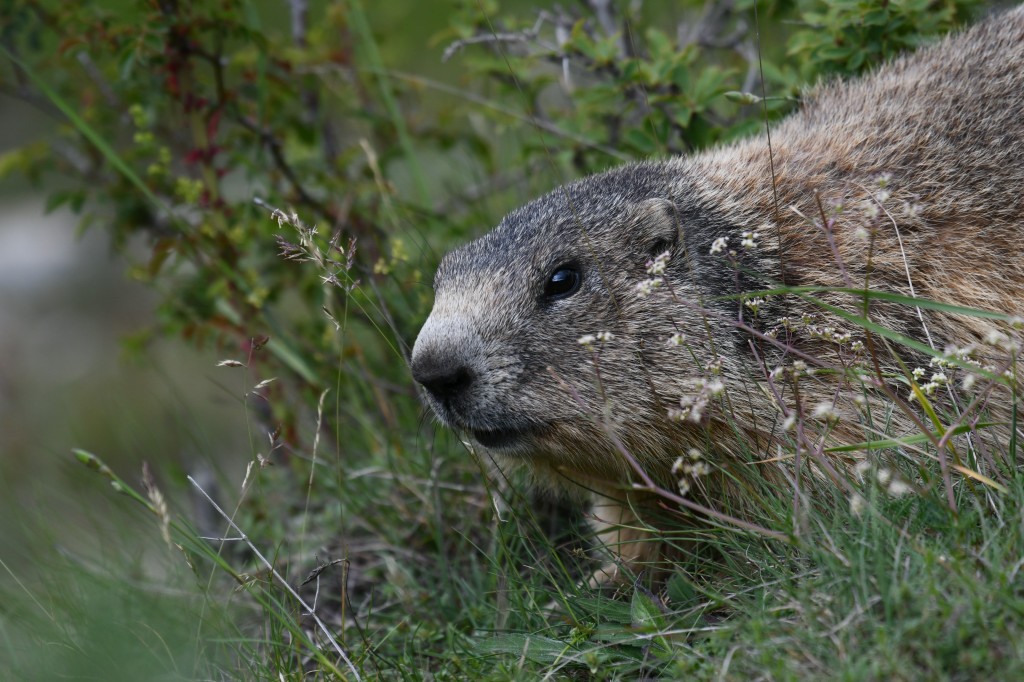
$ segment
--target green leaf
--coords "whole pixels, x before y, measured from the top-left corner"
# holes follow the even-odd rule
[[[567,653],[577,653],[577,650],[567,643],[554,639],[537,635],[530,635],[519,633],[508,633],[499,635],[476,642],[475,650],[482,654],[504,654],[523,657],[540,664],[549,664],[557,662],[565,657]]]
[[[652,155],[658,148],[657,141],[653,139],[650,135],[643,130],[635,128],[630,128],[623,137],[623,141],[641,155]]]
[[[667,628],[664,616],[658,606],[651,597],[647,595],[645,591],[638,587],[634,591],[631,601],[630,608],[632,623],[634,627],[646,630],[661,630]]]
[[[882,439],[826,448],[825,453],[841,453],[874,450],[894,448],[923,443],[930,440],[929,434],[918,433],[895,439]],[[980,423],[974,426],[960,426],[953,430],[953,435],[960,435],[976,429],[982,429],[992,427],[995,423]],[[936,440],[944,434],[930,434]]]
[[[670,642],[662,633],[669,628],[664,615],[654,599],[642,588],[638,586],[634,590],[630,606],[633,625],[636,630],[653,634],[651,651],[660,657],[673,654]]]
[[[645,36],[650,54],[653,60],[670,59],[673,57],[675,50],[674,45],[666,33],[654,27],[646,29]]]
[[[630,606],[618,600],[596,597],[579,597],[572,601],[573,610],[580,609],[591,617],[605,620],[625,625],[632,624],[632,616]]]
[[[762,98],[751,93],[735,91],[728,91],[724,93],[724,97],[729,100],[744,105],[755,104],[761,102]]]

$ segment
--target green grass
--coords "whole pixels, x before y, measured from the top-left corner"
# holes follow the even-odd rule
[[[84,572],[81,561],[58,560],[40,566],[18,587],[4,590],[0,648],[21,679],[49,679],[66,673],[77,679],[355,679],[334,646],[338,646],[365,679],[532,679],[546,675],[576,679],[907,679],[1012,679],[1024,673],[1024,480],[1011,476],[1005,493],[989,494],[958,484],[956,515],[936,491],[893,497],[868,474],[863,505],[853,511],[847,492],[825,485],[797,524],[787,490],[759,499],[756,522],[789,538],[782,542],[727,528],[682,528],[672,539],[692,543],[690,555],[654,593],[643,580],[598,593],[579,584],[596,563],[582,551],[590,543],[578,513],[534,495],[516,481],[495,482],[453,438],[425,426],[404,452],[385,451],[374,461],[340,464],[322,443],[315,465],[308,453],[295,452],[285,465],[253,469],[243,493],[240,480],[224,499],[241,501],[233,522],[326,624],[331,640],[241,541],[203,542],[176,509],[162,512],[151,491],[136,491],[85,453],[80,459],[141,505],[153,522],[149,545],[163,567],[159,571],[112,560]],[[164,517],[176,545],[159,540]],[[303,586],[312,569],[340,559]],[[241,537],[223,520],[223,537]]]

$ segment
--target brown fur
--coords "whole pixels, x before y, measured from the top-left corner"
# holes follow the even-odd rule
[[[446,256],[436,275],[436,304],[415,345],[411,369],[441,422],[463,431],[500,462],[528,468],[541,482],[563,487],[569,480],[595,493],[597,526],[630,564],[651,558],[658,545],[639,543],[645,533],[636,512],[654,504],[649,494],[632,491],[637,463],[659,485],[674,489],[694,449],[715,472],[695,479],[689,497],[716,508],[742,508],[732,472],[745,461],[771,459],[788,436],[779,426],[788,413],[807,415],[820,403],[833,403],[841,418],[833,427],[814,429],[831,443],[864,441],[876,435],[853,396],[862,392],[842,372],[798,378],[782,373],[769,382],[768,373],[804,354],[812,365],[836,369],[852,357],[806,325],[780,330],[779,319],[811,316],[862,341],[872,341],[891,391],[899,388],[900,363],[927,364],[927,356],[901,347],[894,358],[880,340],[794,296],[770,298],[757,316],[728,295],[775,285],[861,287],[1024,316],[1024,8],[1018,8],[850,83],[833,83],[812,94],[799,111],[772,132],[772,148],[762,136],[697,156],[631,165],[567,185],[509,215],[494,231]],[[973,316],[945,314],[875,301],[870,320],[940,350],[947,345],[988,347],[986,361],[999,362],[1000,353],[982,341],[996,323]],[[711,397],[700,420],[673,420],[669,411],[701,394],[700,382],[722,381],[724,394]],[[668,248],[670,255],[661,287],[643,297],[635,285],[648,277],[644,262]],[[561,298],[546,294],[546,282],[563,265],[581,273],[580,290]],[[912,416],[895,410],[887,431],[896,436],[916,431]],[[989,396],[993,415],[1005,417],[1012,393],[1003,386]],[[860,312],[860,299],[833,292],[821,298],[852,312]],[[792,467],[757,464],[764,478],[783,481]],[[614,338],[582,348],[580,336],[609,331]],[[688,337],[682,348],[665,343],[677,331]],[[756,248],[740,247],[743,232],[753,232]],[[862,350],[857,359],[870,373],[875,362]],[[712,243],[727,237],[727,250],[712,255]],[[1009,434],[1004,427],[990,432],[997,442]],[[831,242],[821,224],[823,210],[831,229]],[[881,405],[877,385],[868,400]]]

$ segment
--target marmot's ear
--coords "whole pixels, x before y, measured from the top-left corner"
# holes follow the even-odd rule
[[[630,242],[631,252],[640,252],[653,257],[673,248],[682,241],[682,227],[675,204],[666,199],[654,198],[645,200],[635,205],[628,218],[624,233]]]

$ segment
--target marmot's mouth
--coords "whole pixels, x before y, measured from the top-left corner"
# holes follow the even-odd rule
[[[510,429],[482,430],[473,430],[472,434],[475,440],[481,445],[487,448],[496,449],[513,447],[521,443],[532,431],[531,429]]]

